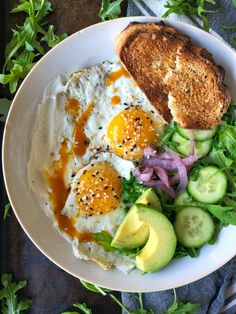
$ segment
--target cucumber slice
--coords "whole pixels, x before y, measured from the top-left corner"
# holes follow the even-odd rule
[[[186,207],[178,212],[174,224],[174,228],[179,242],[186,247],[193,248],[198,248],[209,241],[212,237],[214,233],[214,224],[213,220],[209,214],[200,208],[196,207]]]
[[[227,186],[227,179],[225,175],[218,167],[212,166],[207,166],[202,168],[199,172],[199,178],[195,181],[189,179],[189,181],[187,189],[189,194],[195,199],[203,203],[214,204],[221,200],[224,196],[226,192]]]
[[[208,130],[194,130],[181,128],[177,123],[176,125],[176,129],[179,134],[186,139],[190,139],[189,132],[192,132],[193,136],[195,140],[201,142],[212,138],[215,134],[217,130],[217,127],[212,128],[214,129]]]
[[[185,190],[181,192],[174,201],[174,204],[177,205],[187,205],[194,204],[194,202],[191,198],[186,190]]]
[[[172,137],[172,142],[176,142],[180,144],[179,145],[177,148],[178,152],[185,156],[187,156],[189,155],[190,147],[190,141],[184,138],[177,132],[175,132]],[[207,155],[211,148],[212,140],[213,139],[210,139],[203,142],[195,142],[195,150],[196,154],[200,157]]]

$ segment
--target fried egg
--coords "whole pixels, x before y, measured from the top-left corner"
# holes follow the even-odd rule
[[[113,237],[126,213],[125,209],[125,205],[122,199],[122,180],[129,178],[130,173],[134,167],[132,162],[123,159],[109,152],[104,153],[99,153],[93,158],[89,164],[78,171],[71,183],[71,189],[62,212],[72,224],[76,231],[73,237],[73,250],[80,256],[86,256],[107,268],[113,266],[123,265],[121,261],[122,257],[119,258],[119,264],[117,261],[117,254],[112,254],[107,252],[98,244],[93,239],[93,234],[102,231],[106,231]],[[133,267],[133,263],[126,263],[126,267]],[[65,228],[64,231],[67,232],[69,228]],[[127,262],[129,258],[123,259]]]
[[[156,109],[150,103],[146,97],[126,70],[124,70],[119,62],[113,63],[105,62],[100,65],[80,70],[72,75],[67,85],[67,102],[65,108],[67,115],[66,137],[71,141],[75,155],[81,165],[87,164],[92,155],[97,152],[103,150],[107,150],[111,151],[125,159],[136,160],[142,157],[144,148],[148,146],[157,144],[159,136],[162,130],[164,125]]]

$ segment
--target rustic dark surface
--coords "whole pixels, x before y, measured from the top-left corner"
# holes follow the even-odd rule
[[[88,291],[82,287],[79,280],[66,273],[49,261],[32,243],[22,229],[12,211],[6,221],[3,221],[3,211],[4,205],[8,202],[2,177],[2,169],[0,169],[1,173],[0,209],[0,275],[5,272],[10,272],[16,280],[26,279],[28,283],[27,287],[22,292],[21,297],[31,298],[33,302],[29,313],[42,314],[58,314],[66,310],[72,309],[72,304],[76,302],[85,302],[93,309],[95,314],[116,314],[121,313],[120,309],[109,297],[105,297]],[[52,0],[55,10],[50,16],[50,23],[54,24],[57,33],[66,32],[70,34],[75,32],[89,25],[96,23],[100,21],[97,15],[101,4],[101,0]],[[10,30],[14,25],[22,20],[23,16],[18,14],[10,15],[8,13],[14,6],[18,2],[15,0],[0,1],[0,66],[1,70],[4,57],[4,51],[5,43],[10,39]],[[13,97],[9,93],[7,88],[0,87],[0,98],[5,97]],[[1,139],[4,125],[0,123]],[[115,294],[119,297],[119,292]]]

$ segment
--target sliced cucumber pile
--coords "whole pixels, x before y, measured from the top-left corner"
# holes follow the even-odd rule
[[[186,207],[177,213],[174,225],[174,227],[178,241],[186,247],[193,248],[198,248],[209,241],[212,237],[214,233],[214,223],[210,215],[206,212],[200,208],[196,207]]]
[[[208,130],[193,130],[181,128],[177,123],[176,125],[176,129],[179,134],[186,139],[190,139],[189,133],[191,132],[195,140],[200,142],[208,140],[212,138],[215,134],[217,130],[217,127],[212,128],[214,129]]]
[[[185,156],[188,156],[190,151],[190,141],[181,136],[178,132],[175,132],[172,137],[172,142],[179,143],[179,144],[177,147],[178,152]],[[211,148],[212,140],[213,139],[210,139],[205,141],[199,142],[195,142],[195,153],[200,157],[207,155]]]
[[[203,203],[214,204],[220,201],[224,196],[226,192],[227,186],[227,179],[225,175],[218,167],[212,166],[206,166],[200,169],[198,179],[194,182],[190,177],[187,189],[189,194],[198,201]]]

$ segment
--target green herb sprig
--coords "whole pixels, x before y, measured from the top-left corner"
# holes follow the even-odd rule
[[[5,62],[3,68],[3,74],[0,74],[0,83],[5,85],[9,83],[10,92],[13,93],[15,92],[19,83],[30,71],[41,56],[45,54],[45,49],[41,42],[45,42],[46,46],[52,48],[62,40],[67,37],[66,33],[59,35],[55,35],[53,26],[48,24],[47,20],[44,19],[49,13],[53,11],[51,2],[47,0],[20,0],[18,5],[10,13],[16,13],[20,12],[26,15],[25,22],[21,25],[17,25],[15,29],[12,29],[12,37],[5,50]]]
[[[120,16],[121,12],[121,2],[122,4],[123,0],[112,0],[114,1],[108,0],[102,0],[101,8],[99,13],[98,16],[104,21],[116,18]]]
[[[197,16],[202,20],[203,26],[206,31],[209,31],[210,25],[209,20],[206,15],[206,13],[214,13],[215,11],[206,9],[206,5],[209,5],[214,6],[216,3],[216,1],[212,0],[171,0],[166,3],[165,7],[168,9],[163,16],[164,17],[168,17],[169,15],[173,13],[180,14],[187,16]]]
[[[122,191],[123,189],[122,195],[123,202],[127,204],[127,208],[129,208],[134,204],[137,199],[142,193],[144,191],[145,187],[136,180],[132,172],[130,174],[130,178],[127,180],[123,180],[122,185]]]
[[[18,291],[25,287],[27,283],[26,281],[13,282],[12,279],[12,275],[10,274],[3,274],[1,278],[1,281],[2,287],[0,291],[1,313],[4,314],[11,314],[9,313],[19,314],[23,313],[30,308],[32,301],[30,299],[18,301],[17,295]]]
[[[126,307],[125,307],[119,299],[113,294],[112,294],[110,290],[99,287],[99,286],[88,283],[85,281],[81,280],[81,284],[88,290],[93,292],[102,294],[103,296],[107,296],[107,295],[127,314],[154,314],[154,313],[153,309],[145,309],[144,306],[142,298],[142,294],[140,293],[137,294],[136,297],[138,301],[138,308],[133,311],[131,311]],[[200,308],[200,304],[187,303],[183,303],[183,302],[177,299],[177,295],[174,289],[174,297],[173,304],[169,306],[169,308],[163,313],[161,314],[194,314]],[[74,304],[74,306],[80,309],[86,314],[93,314],[92,310],[88,308],[88,306],[84,303],[78,303]],[[79,312],[73,312],[75,311],[71,312],[64,312],[60,314],[79,314]]]

